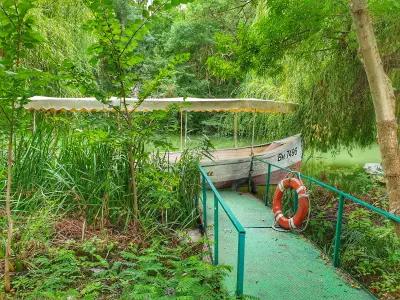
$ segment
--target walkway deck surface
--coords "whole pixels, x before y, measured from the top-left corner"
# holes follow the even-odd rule
[[[242,194],[232,191],[220,191],[222,196],[246,230],[244,289],[244,294],[258,297],[262,299],[294,299],[298,300],[305,299],[309,300],[316,299],[375,299],[371,295],[348,280],[332,266],[331,262],[324,259],[321,252],[311,243],[298,234],[279,232],[272,229],[273,219],[273,212],[259,200],[250,194]],[[225,283],[230,291],[235,292],[236,283],[237,246],[238,240],[236,231],[221,207],[219,207],[219,263],[234,267]],[[207,203],[208,234],[212,239],[213,227],[213,195],[208,192]],[[268,228],[253,228],[255,227],[270,227]]]

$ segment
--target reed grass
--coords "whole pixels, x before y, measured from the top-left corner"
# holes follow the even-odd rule
[[[32,132],[31,125],[21,129],[17,135],[15,157],[14,180],[14,211],[33,211],[42,204],[43,199],[51,198],[57,207],[78,217],[84,217],[88,222],[101,225],[109,222],[125,226],[130,223],[132,216],[132,207],[129,188],[129,165],[125,149],[116,140],[111,138],[115,124],[104,116],[93,114],[78,116],[74,114],[43,114],[37,116],[36,131]],[[180,161],[175,164],[170,164],[163,153],[171,147],[160,142],[160,145],[142,145],[144,153],[138,164],[138,176],[139,202],[141,209],[140,222],[149,227],[159,224],[170,227],[194,225],[197,216],[194,200],[199,190],[197,166],[203,146],[185,150]],[[4,185],[5,179],[1,177],[1,171],[4,164],[4,147],[0,147],[1,159],[0,170],[1,186]]]

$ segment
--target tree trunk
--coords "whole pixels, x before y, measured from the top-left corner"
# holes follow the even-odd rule
[[[134,224],[136,225],[138,224],[139,216],[138,193],[137,193],[136,170],[136,165],[134,157],[134,147],[131,140],[127,142],[128,149],[128,160],[130,171],[130,187],[132,194],[132,202],[134,218]],[[123,80],[120,80],[121,91],[122,93],[122,98],[123,112],[129,131],[133,131],[133,125],[126,101],[126,97],[125,86]]]
[[[11,255],[13,231],[13,224],[11,208],[12,179],[13,157],[13,137],[14,133],[13,122],[10,126],[8,146],[7,159],[7,175],[6,198],[6,212],[8,224],[7,237],[5,256],[5,260],[4,261],[5,265],[4,278],[4,288],[5,292],[11,292],[11,277],[10,273],[12,269],[11,260]]]
[[[366,0],[350,0],[351,11],[356,31],[363,63],[368,79],[373,101],[375,111],[377,127],[378,139],[386,181],[386,183],[389,199],[389,208],[392,213],[400,215],[400,161],[398,139],[397,133],[398,127],[395,115],[395,98],[392,84],[385,72],[379,52],[371,20],[368,12]],[[400,224],[396,224],[396,233],[400,236]]]
[[[134,220],[135,225],[137,225],[139,217],[138,198],[137,192],[136,171],[135,163],[133,153],[132,147],[133,146],[129,145],[128,156],[130,171],[130,182],[132,195],[132,199],[133,203],[132,204],[133,208]]]
[[[234,147],[237,148],[238,148],[238,114],[236,111],[234,114]]]

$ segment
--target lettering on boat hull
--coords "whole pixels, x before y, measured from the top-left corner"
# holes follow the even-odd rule
[[[255,146],[253,148],[254,157],[251,156],[252,151],[251,147],[247,147],[234,149],[223,149],[212,151],[213,159],[202,159],[201,164],[206,170],[216,187],[221,188],[226,188],[243,181],[249,178],[250,171],[255,185],[264,185],[267,172],[267,164],[254,158],[257,158],[266,161],[278,166],[295,170],[299,170],[301,164],[302,154],[301,136],[297,135],[267,144]],[[271,167],[271,184],[277,184],[287,173],[275,167]],[[176,161],[180,156],[180,152],[170,153],[170,162]]]

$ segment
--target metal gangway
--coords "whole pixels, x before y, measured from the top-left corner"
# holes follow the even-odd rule
[[[211,245],[211,254],[213,265],[223,264],[230,266],[232,270],[225,283],[229,290],[239,296],[245,295],[254,296],[265,299],[376,299],[369,292],[340,270],[340,258],[341,238],[344,206],[347,200],[395,222],[400,222],[400,217],[372,205],[321,181],[309,176],[296,172],[299,177],[308,185],[316,185],[338,195],[338,207],[332,258],[327,257],[314,245],[300,234],[287,233],[273,230],[274,216],[272,210],[267,206],[271,189],[270,181],[272,170],[280,169],[288,172],[294,172],[260,159],[265,164],[266,172],[265,192],[263,201],[250,194],[224,190],[219,191],[214,185],[204,168],[199,166],[201,177],[201,190],[200,205],[202,209],[202,222]],[[292,200],[296,202],[296,197]]]

